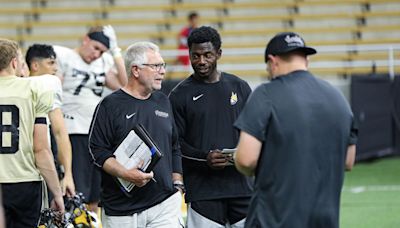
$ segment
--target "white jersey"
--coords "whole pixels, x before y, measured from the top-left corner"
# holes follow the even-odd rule
[[[36,76],[32,76],[27,79],[37,81],[41,84],[46,87],[46,89],[50,90],[54,92],[54,102],[51,111],[56,110],[54,109],[60,108],[61,110],[62,102],[62,86],[61,81],[57,76],[53,75],[45,74],[47,75]],[[48,138],[49,144],[51,147],[51,142],[50,129],[48,129]],[[47,115],[47,124],[50,125],[51,123]]]
[[[36,76],[32,76],[28,78],[31,80],[37,80],[47,88],[53,91],[55,95],[52,110],[54,110],[57,108],[61,108],[62,104],[62,86],[61,81],[58,77],[54,75],[46,74],[47,75]]]
[[[65,123],[69,134],[88,134],[89,129],[92,117],[96,106],[101,99],[105,84],[106,73],[113,67],[114,63],[112,56],[107,53],[105,53],[98,59],[89,64],[83,61],[80,55],[74,50],[65,47],[57,46],[53,46],[57,56],[57,61],[59,69],[59,74],[63,76],[63,99],[62,110],[64,114]]]
[[[2,123],[0,127],[2,138],[0,142],[0,183],[12,183],[32,181],[37,181],[41,180],[38,169],[36,165],[33,144],[33,136],[35,121],[36,118],[41,118],[46,117],[53,105],[54,97],[54,92],[37,80],[31,80],[14,76],[5,76],[0,78],[0,114]]]

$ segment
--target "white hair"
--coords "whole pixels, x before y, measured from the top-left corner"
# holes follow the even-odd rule
[[[127,76],[130,77],[131,75],[131,70],[132,66],[137,65],[139,65],[147,63],[148,59],[147,58],[147,51],[152,50],[150,51],[159,52],[159,47],[155,44],[151,42],[145,41],[140,41],[142,42],[137,42],[131,45],[127,48],[126,53],[124,59],[126,70]]]

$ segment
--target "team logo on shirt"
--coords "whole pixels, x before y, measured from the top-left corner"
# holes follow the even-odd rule
[[[135,112],[131,114],[130,115],[126,114],[126,119],[129,119],[133,117],[136,113]]]
[[[166,112],[161,111],[157,110],[155,112],[156,117],[157,116],[165,118],[168,118],[169,114]]]
[[[238,100],[237,93],[232,92],[230,99],[230,103],[231,105],[235,105],[236,104]]]
[[[197,96],[193,96],[193,99],[192,97],[193,101],[196,101],[201,98],[204,94],[201,94]]]

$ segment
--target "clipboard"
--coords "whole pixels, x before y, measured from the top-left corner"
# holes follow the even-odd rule
[[[125,138],[120,144],[117,148],[114,153],[117,161],[126,168],[129,169],[136,167],[142,161],[144,162],[143,166],[141,170],[148,173],[152,171],[157,163],[161,158],[163,156],[159,148],[142,125],[138,124],[131,130]],[[115,178],[117,183],[126,196],[132,197],[134,192],[139,188],[133,183],[125,180],[121,178]]]

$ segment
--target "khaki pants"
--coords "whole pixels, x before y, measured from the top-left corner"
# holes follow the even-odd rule
[[[180,192],[177,192],[162,202],[144,211],[128,216],[109,216],[105,215],[104,210],[102,210],[102,222],[103,228],[169,228],[180,228],[184,227],[182,218],[181,213],[181,205],[182,197]]]

